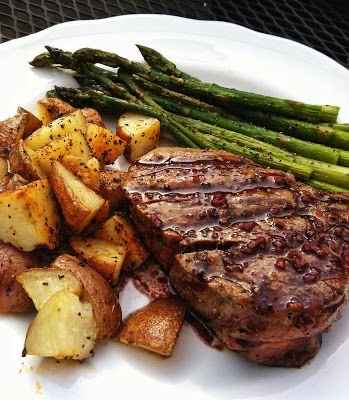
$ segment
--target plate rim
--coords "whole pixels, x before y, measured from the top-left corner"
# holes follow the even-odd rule
[[[221,36],[226,33],[235,34],[238,39],[244,37],[244,42],[247,39],[252,42],[256,42],[263,46],[280,53],[287,53],[291,51],[304,61],[309,62],[319,67],[319,63],[323,66],[334,68],[336,72],[349,75],[348,69],[320,51],[294,40],[274,35],[261,32],[230,22],[215,20],[201,20],[165,14],[127,14],[98,19],[66,21],[20,38],[13,39],[0,44],[0,54],[9,50],[23,46],[33,44],[37,41],[43,40],[45,37],[49,40],[54,40],[66,37],[71,35],[71,31],[85,25],[93,26],[94,29],[98,29],[94,33],[103,34],[112,33],[118,22],[134,23],[147,22],[153,26],[162,27],[162,29],[157,29],[156,32],[165,31],[172,31],[167,22],[175,22],[193,33],[197,28],[203,25],[211,25],[215,27],[215,36]],[[209,31],[205,30],[205,36],[213,36]]]

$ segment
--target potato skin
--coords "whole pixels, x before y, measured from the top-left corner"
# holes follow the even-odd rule
[[[148,251],[145,248],[138,238],[135,229],[125,215],[120,213],[116,213],[103,224],[95,233],[95,237],[98,239],[109,241],[127,248],[127,253],[125,263],[125,267],[130,270],[140,267],[147,259],[149,255]]]
[[[0,242],[0,313],[19,313],[31,311],[33,308],[33,303],[22,287],[16,280],[16,275],[26,270],[35,264],[35,260],[33,256],[25,253],[17,249],[11,245]]]
[[[78,227],[81,227],[81,222],[89,218],[90,213],[90,209],[84,208],[81,204],[79,200],[72,196],[72,192],[68,189],[64,181],[56,170],[55,163],[53,167],[53,172],[50,178],[50,183],[52,187],[60,205],[66,222],[69,226],[71,228],[78,231]],[[85,224],[82,228],[85,228]]]
[[[29,111],[21,107],[18,107],[17,113],[20,114],[25,114],[26,118],[25,123],[23,138],[25,138],[38,129],[42,126],[42,122],[33,114]]]
[[[116,295],[103,277],[86,264],[83,263],[75,257],[67,254],[63,254],[54,261],[51,266],[55,268],[59,268],[63,270],[72,272],[75,276],[82,284],[86,293],[87,300],[91,303],[96,321],[98,330],[98,340],[103,340],[111,338],[115,336],[120,326],[122,316],[121,315],[121,309]]]
[[[74,107],[60,99],[56,98],[50,98],[43,98],[37,102],[37,110],[40,118],[43,124],[47,125],[54,120],[66,114],[72,113],[76,110]]]
[[[9,164],[7,159],[5,158],[0,157],[0,182],[6,177],[9,172]]]
[[[3,121],[0,121],[0,155],[5,156],[9,154],[13,146],[21,139],[32,133],[33,131],[41,126],[40,122],[34,115],[22,108],[18,108],[16,115]]]
[[[119,338],[122,343],[136,346],[153,352],[166,357],[170,357],[173,351],[184,320],[186,310],[184,304],[178,299],[174,297],[162,298],[153,301],[144,307],[131,314],[124,323],[120,333]]]
[[[86,162],[75,156],[68,155],[63,157],[62,164],[76,176],[88,187],[98,193],[100,186],[100,166],[99,162],[96,158],[92,158]]]
[[[102,216],[108,215],[109,208],[103,211],[103,206],[105,206],[106,201],[89,188],[80,180],[76,177],[59,162],[54,162],[52,165],[52,172],[50,178],[51,185],[61,207],[66,222],[72,230],[79,232],[87,227],[91,221],[98,213],[102,208]],[[71,182],[77,182],[84,192],[89,193],[94,197],[91,201],[89,205],[84,204],[76,191],[73,190],[71,186]]]
[[[18,189],[23,186],[28,184],[28,181],[20,175],[10,173],[4,177],[0,182],[0,194],[1,192],[10,191],[14,191]]]
[[[43,98],[37,102],[38,111],[40,115],[42,122],[46,125],[58,118],[70,113],[75,112],[76,108],[58,98],[51,97],[49,98]],[[104,127],[105,126],[101,116],[95,109],[89,108],[83,108],[82,112],[88,122]]]
[[[44,178],[45,176],[41,170],[36,160],[31,156],[32,153],[29,149],[29,151],[25,148],[24,141],[21,139],[13,146],[9,155],[9,161],[11,172],[16,173],[31,181]]]
[[[81,111],[85,118],[88,123],[92,123],[101,127],[105,128],[105,125],[101,116],[98,111],[92,108],[83,108]]]
[[[126,172],[116,171],[103,171],[99,174],[100,180],[99,194],[105,199],[109,201],[110,206],[112,209],[119,208],[123,203],[125,199],[124,192],[122,186],[123,179],[126,175]]]

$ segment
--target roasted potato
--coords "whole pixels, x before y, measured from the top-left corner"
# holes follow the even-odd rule
[[[16,190],[7,192],[0,193],[0,240],[12,244],[18,248],[27,251],[31,251],[40,246],[46,246],[50,249],[54,249],[58,242],[58,233],[59,221],[56,207],[56,203],[52,195],[51,189],[47,179],[35,181]]]
[[[91,304],[80,300],[79,296],[67,290],[61,290],[50,297],[38,313],[36,317],[29,327],[26,337],[23,354],[35,355],[45,357],[53,357],[57,359],[71,359],[80,360],[88,358],[93,352],[97,336],[97,328]]]
[[[119,340],[123,343],[133,345],[153,352],[166,357],[170,357],[173,351],[179,334],[184,321],[185,313],[185,307],[182,302],[172,296],[171,298],[164,298],[155,300],[144,307],[130,315],[124,323],[119,336]]]
[[[52,268],[59,268],[63,271],[69,271],[82,283],[84,291],[84,297],[92,306],[92,307],[98,330],[97,339],[102,340],[110,338],[115,336],[120,325],[121,319],[121,310],[116,295],[103,277],[87,265],[83,265],[78,258],[65,254],[58,257],[51,265]]]
[[[16,279],[22,286],[28,295],[32,300],[37,310],[40,310],[51,297],[56,293],[62,290],[65,290],[80,296],[82,292],[82,284],[71,272],[67,271],[64,272],[60,269],[56,268],[31,268],[19,274]]]
[[[24,133],[24,125],[25,115],[17,113],[14,117],[12,117],[0,122],[0,156],[5,157],[9,154],[14,144],[23,137]]]
[[[18,189],[23,186],[27,185],[29,183],[26,179],[21,176],[17,174],[8,173],[5,177],[4,177],[0,183],[0,193],[2,192],[9,191],[13,191]]]
[[[36,158],[38,161],[42,170],[49,176],[51,170],[53,161],[60,161],[69,155],[80,158],[82,162],[87,162],[91,158],[91,154],[85,138],[80,131],[77,130],[76,132],[72,132],[67,134],[64,138],[55,141],[39,149],[35,154]]]
[[[23,136],[24,139],[42,126],[42,122],[33,114],[27,110],[21,107],[18,107],[17,113],[26,115],[25,116],[25,120]]]
[[[43,98],[37,102],[37,113],[43,124],[47,125],[56,119],[68,114],[73,113],[77,109],[60,99],[51,97],[49,98]],[[105,126],[102,119],[101,115],[95,110],[91,108],[84,108],[80,110],[85,117],[87,122],[93,123],[100,126]]]
[[[70,241],[71,246],[78,255],[105,278],[113,283],[117,282],[125,259],[126,253],[125,247],[103,240],[91,238],[74,237]]]
[[[96,215],[100,209],[104,206],[105,200],[90,189],[87,186],[60,163],[56,161],[53,163],[52,170],[50,177],[50,181],[55,194],[61,207],[66,222],[70,228],[77,232],[79,232],[86,228],[91,221]]]
[[[40,166],[38,162],[34,151],[29,148],[27,148],[23,140],[21,139],[13,147],[10,153],[9,157],[9,161],[11,172],[19,174],[25,178],[30,181],[45,178],[45,175]]]
[[[49,98],[43,98],[37,102],[37,114],[43,125],[47,125],[56,119],[61,117],[67,114],[73,113],[77,109],[60,99],[56,98]]]
[[[26,138],[25,142],[28,147],[35,151],[49,144],[53,141],[59,140],[64,138],[69,134],[73,137],[78,131],[84,135],[86,133],[87,125],[86,120],[80,109],[70,114],[62,117],[55,120],[47,126],[43,126],[43,127],[35,131],[33,134]]]
[[[69,155],[65,155],[62,160],[62,164],[82,181],[86,186],[95,191],[99,193],[100,187],[100,166],[99,162],[96,158],[92,158],[87,161],[82,160],[80,157]]]
[[[92,108],[82,108],[81,110],[85,118],[87,123],[91,123],[101,127],[105,127],[105,125],[101,116],[98,111]]]
[[[1,158],[0,156],[0,182],[4,179],[9,172],[9,164],[7,159],[5,158]]]
[[[29,268],[34,265],[36,261],[32,255],[22,252],[11,245],[0,242],[0,313],[17,313],[30,311],[34,308],[32,302],[20,284],[16,280],[16,275],[25,271]]]
[[[99,175],[99,193],[104,199],[108,200],[110,205],[111,209],[114,209],[120,207],[124,201],[124,192],[122,186],[122,180],[126,173],[118,171],[101,171]]]
[[[158,119],[140,114],[128,112],[120,116],[117,122],[117,134],[128,143],[127,144],[125,155],[129,161],[133,161],[155,148],[159,140],[160,134],[160,123]]]
[[[21,139],[30,133],[31,133],[33,128],[40,126],[40,122],[36,119],[36,117],[29,112],[21,108],[19,108],[16,115],[12,117],[0,122],[0,156],[5,156],[9,154],[13,146]]]
[[[126,146],[126,142],[120,137],[116,135],[111,131],[109,129],[98,126],[98,125],[89,123],[87,127],[86,136],[87,141],[93,154],[98,160],[104,164],[112,164],[124,151]]]
[[[93,224],[100,224],[104,222],[109,218],[110,214],[110,205],[108,200],[105,200],[103,205],[98,211],[93,219],[91,223],[92,225],[92,229],[94,229]]]
[[[132,226],[122,214],[117,214],[110,218],[99,228],[95,234],[96,238],[112,242],[117,245],[121,245],[127,249],[127,253],[125,263],[128,268],[137,268],[147,259],[148,253],[140,242]]]

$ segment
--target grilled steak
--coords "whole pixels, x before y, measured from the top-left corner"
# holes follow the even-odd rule
[[[316,354],[321,344],[321,333],[335,321],[345,301],[349,261],[349,196],[322,193],[295,181],[292,175],[279,171],[263,168],[243,158],[220,151],[189,150],[180,148],[158,148],[145,156],[131,167],[124,187],[133,219],[148,248],[169,273],[172,285],[182,298],[205,319],[229,349],[244,353],[250,360],[269,365],[300,366]]]

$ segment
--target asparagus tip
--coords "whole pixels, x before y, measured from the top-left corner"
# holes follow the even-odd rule
[[[45,52],[46,53],[42,53],[37,56],[32,60],[28,63],[34,67],[39,67],[37,68],[44,67],[48,67],[52,65],[53,61],[49,53]]]

